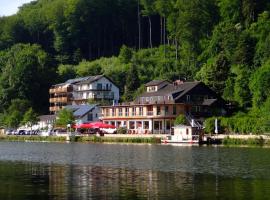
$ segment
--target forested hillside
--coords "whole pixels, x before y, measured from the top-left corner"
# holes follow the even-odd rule
[[[111,77],[119,86],[123,95],[123,100],[129,100],[143,90],[142,84],[150,80],[160,78],[171,80],[178,78],[189,80],[201,80],[226,99],[236,105],[239,112],[235,116],[223,120],[225,127],[234,131],[247,132],[252,130],[236,130],[239,126],[231,123],[241,120],[246,123],[243,129],[259,121],[263,123],[255,126],[253,132],[257,132],[259,126],[262,131],[268,131],[269,124],[270,98],[270,0],[39,0],[22,6],[16,15],[0,18],[0,68],[2,72],[0,76],[0,112],[5,113],[13,105],[12,100],[20,99],[27,101],[38,113],[46,113],[48,108],[48,89],[50,85],[74,77],[91,75],[103,73]]]

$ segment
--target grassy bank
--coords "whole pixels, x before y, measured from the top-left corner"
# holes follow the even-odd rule
[[[108,142],[113,143],[113,142],[118,143],[155,143],[153,144],[161,143],[161,139],[160,138],[150,137],[152,138],[134,137],[106,137],[88,136],[76,136],[72,138],[72,141],[79,142],[95,142],[104,143]]]
[[[0,136],[0,141],[46,141],[51,142],[49,141],[53,142],[53,141],[57,142],[61,142],[66,141],[66,137],[50,136],[19,136],[13,135],[9,135],[7,136]]]
[[[114,143],[112,142],[119,143],[150,143],[154,144],[161,143],[161,139],[159,138],[151,137],[153,138],[133,137],[129,138],[123,137],[107,137],[87,136],[73,136],[75,137],[71,137],[71,141],[74,142],[89,142],[104,143],[108,142],[109,143]],[[0,136],[0,141],[39,141],[58,142],[62,142],[66,141],[66,137],[52,136],[13,136],[10,135],[6,136]]]
[[[243,139],[235,138],[234,138],[227,137],[222,140],[222,144],[226,146],[236,146],[240,145],[251,146],[270,146],[270,141],[263,138],[262,137],[254,138]]]

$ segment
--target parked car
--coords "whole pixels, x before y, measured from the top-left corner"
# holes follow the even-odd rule
[[[13,129],[9,129],[8,130],[7,129],[5,133],[7,134],[5,135],[12,135],[14,131]]]

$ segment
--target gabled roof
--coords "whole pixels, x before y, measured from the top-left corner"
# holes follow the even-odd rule
[[[103,77],[105,76],[103,75],[97,75],[95,76],[89,76],[82,80],[77,82],[76,84],[88,84],[96,81],[102,78]]]
[[[164,82],[166,82],[170,83],[166,80],[153,80],[145,84],[146,87],[153,86],[157,86]]]
[[[72,79],[67,80],[65,83],[74,84],[78,83],[79,82],[84,81],[91,77],[92,76],[86,76],[88,77],[83,77]]]
[[[65,106],[65,108],[73,111],[73,116],[74,114],[75,118],[80,118],[84,116],[97,106],[97,104],[87,104],[83,105],[71,105]]]
[[[51,121],[56,119],[56,115],[42,115],[38,117],[40,121]]]
[[[142,97],[161,96],[168,95],[172,95],[174,99],[178,99],[195,87],[201,83],[196,81],[194,82],[185,82],[181,84],[177,85],[169,84],[167,85],[155,92],[146,92],[139,96]]]
[[[82,77],[78,78],[70,79],[63,83],[56,84],[53,86],[60,86],[63,85],[61,86],[67,85],[67,86],[71,84],[75,84],[81,81],[83,81],[89,78],[89,76],[85,77]]]

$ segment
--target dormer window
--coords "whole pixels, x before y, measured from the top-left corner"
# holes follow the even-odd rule
[[[147,92],[153,92],[157,91],[157,86],[151,86],[147,87]]]

